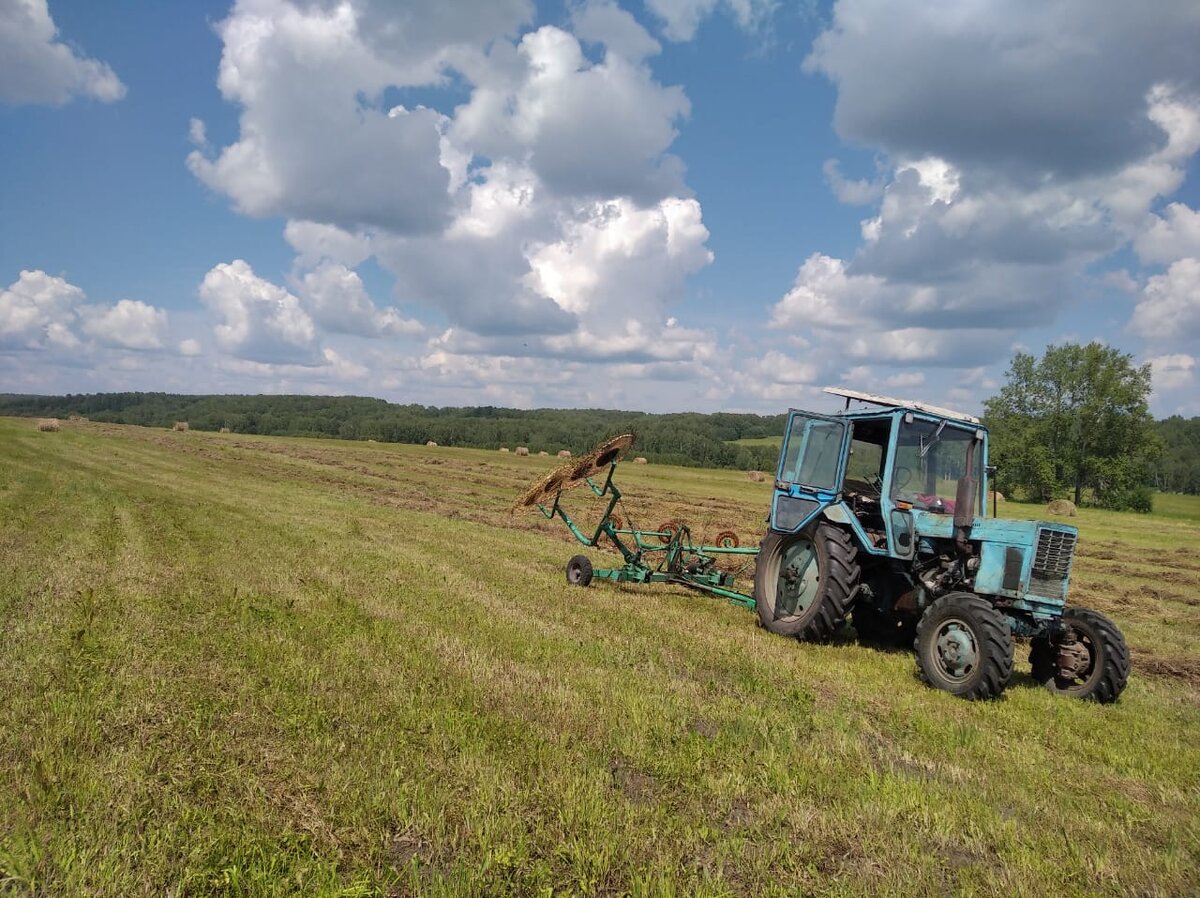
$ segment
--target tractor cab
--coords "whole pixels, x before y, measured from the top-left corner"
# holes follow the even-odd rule
[[[773,530],[795,533],[821,514],[854,528],[860,547],[871,554],[911,559],[916,545],[918,512],[973,523],[977,511],[985,515],[987,433],[977,418],[933,406],[906,402],[838,388],[826,389],[838,396],[885,407],[833,416],[794,410],[790,414],[782,448],[770,523]]]

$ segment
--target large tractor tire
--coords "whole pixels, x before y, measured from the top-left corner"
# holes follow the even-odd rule
[[[1126,685],[1130,668],[1129,652],[1122,634],[1112,620],[1100,613],[1084,608],[1067,607],[1063,615],[1064,633],[1055,641],[1045,634],[1032,639],[1030,658],[1033,677],[1053,692],[1101,703],[1115,702]]]
[[[915,644],[918,668],[922,679],[930,685],[969,700],[997,698],[1006,687],[1013,669],[1013,642],[1008,621],[988,600],[971,593],[950,593],[938,599],[925,611],[918,623]]]
[[[762,541],[755,574],[754,595],[761,625],[773,633],[809,640],[827,640],[843,625],[859,585],[860,569],[856,560],[856,549],[848,533],[826,522],[814,522],[796,534],[768,533]]]

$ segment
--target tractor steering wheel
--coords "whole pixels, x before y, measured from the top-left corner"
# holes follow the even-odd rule
[[[912,480],[913,474],[912,470],[906,467],[897,467],[893,472],[893,476],[894,488],[898,490],[904,488]]]

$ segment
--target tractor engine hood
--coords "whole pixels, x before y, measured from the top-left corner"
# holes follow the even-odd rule
[[[984,595],[1001,596],[1018,600],[1038,617],[1063,607],[1067,595],[1072,562],[1078,536],[1077,528],[1052,522],[977,518],[972,523],[968,539],[978,547],[979,562],[974,581],[974,591]],[[915,509],[912,515],[916,537],[930,549],[934,549],[934,541],[954,539],[954,517]]]

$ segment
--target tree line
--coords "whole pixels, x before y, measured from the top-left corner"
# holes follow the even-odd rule
[[[630,430],[637,434],[637,453],[654,462],[691,466],[774,471],[779,451],[775,445],[746,445],[737,440],[781,437],[787,416],[722,413],[655,414],[597,409],[512,409],[489,406],[458,408],[395,404],[379,399],[346,396],[190,395],[159,393],[113,393],[57,396],[0,395],[0,415],[63,417],[81,415],[97,421],[164,427],[183,420],[198,431],[226,428],[239,433],[336,438],[483,448],[526,446],[533,451],[586,451],[608,436]],[[996,486],[1007,495],[1035,502],[1071,497],[1077,504],[1149,512],[1152,489],[1200,495],[1200,418],[1172,417],[1156,422],[1150,414],[1151,369],[1112,347],[1093,343],[1049,346],[1041,358],[1018,352],[998,393],[985,402],[984,422],[991,432],[991,461],[996,467]]]
[[[526,446],[535,451],[583,453],[615,433],[631,431],[637,435],[636,452],[656,463],[749,470],[774,470],[778,452],[774,446],[736,444],[737,440],[780,436],[787,416],[725,413],[706,414],[692,413],[661,414],[595,409],[545,409],[521,410],[489,406],[462,408],[394,404],[380,399],[346,396],[254,395],[189,395],[137,392],[56,396],[0,395],[0,415],[56,417],[83,416],[93,421],[169,428],[175,421],[187,421],[192,430],[218,430],[223,427],[237,433],[334,438],[420,444],[432,441],[444,446],[487,448]]]

